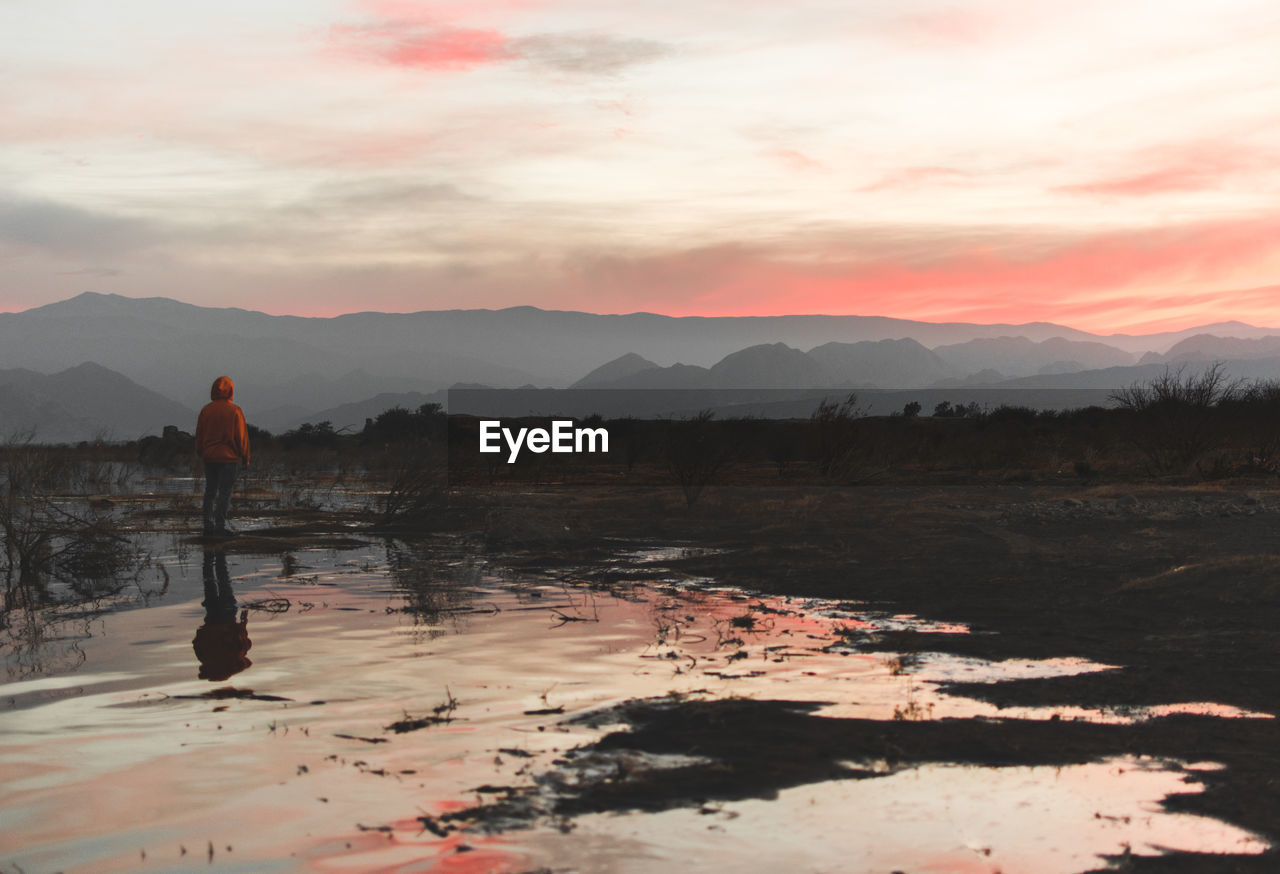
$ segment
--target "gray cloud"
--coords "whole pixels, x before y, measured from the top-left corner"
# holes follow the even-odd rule
[[[79,270],[63,271],[59,271],[58,275],[69,276],[90,276],[102,278],[111,278],[123,275],[123,271],[114,268],[100,267],[87,267]]]
[[[155,243],[160,235],[158,229],[149,222],[135,218],[91,211],[50,201],[0,196],[0,242],[24,248],[33,247],[61,254],[73,254],[83,256],[104,256],[144,248]]]
[[[394,209],[443,203],[475,201],[479,199],[452,184],[425,182],[415,179],[353,179],[326,183],[313,188],[304,202],[308,208],[315,208],[362,211]]]
[[[601,34],[543,34],[511,40],[510,53],[536,66],[567,73],[597,75],[615,75],[627,68],[653,61],[670,53],[670,46],[660,42],[636,38],[622,38]]]

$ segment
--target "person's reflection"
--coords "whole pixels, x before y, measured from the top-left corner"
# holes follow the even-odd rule
[[[205,597],[202,603],[206,611],[204,624],[196,631],[193,647],[200,664],[198,678],[213,681],[222,681],[250,667],[252,663],[247,656],[251,643],[247,631],[247,610],[242,611],[237,623],[237,605],[231,585],[224,551],[220,549],[206,549],[203,554],[203,580]]]

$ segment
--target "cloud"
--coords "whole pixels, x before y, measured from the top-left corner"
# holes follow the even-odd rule
[[[616,75],[626,68],[650,62],[668,54],[669,47],[657,41],[634,38],[622,38],[604,34],[562,34],[537,35],[514,40],[511,45],[512,54],[534,66],[567,73],[605,76]]]
[[[1280,310],[1275,306],[1280,297],[1280,286],[1272,285],[1267,287],[1218,289],[1189,293],[1116,296],[1108,302],[1107,321],[1103,331],[1138,333],[1180,329],[1224,320],[1224,314],[1257,324],[1280,326]],[[1095,316],[1099,304],[1095,300],[1063,305],[1056,320],[1066,324],[1088,324]]]
[[[655,60],[669,53],[669,46],[658,41],[590,32],[545,33],[515,38],[493,28],[464,27],[429,18],[396,4],[385,10],[396,14],[355,25],[333,25],[329,32],[331,44],[347,54],[364,60],[432,72],[467,71],[483,66],[519,62],[534,68],[578,75],[613,76],[628,68]]]
[[[395,66],[434,71],[466,71],[482,65],[505,61],[511,58],[508,38],[497,30],[466,28],[395,19],[360,25],[334,25],[330,31],[331,38],[336,44],[360,57],[377,60]]]
[[[159,241],[161,233],[152,223],[139,219],[95,212],[46,200],[11,198],[0,196],[0,244],[23,250],[43,250],[59,254],[80,257],[97,257],[128,252],[147,247]]]
[[[878,180],[856,190],[867,192],[917,187],[930,182],[954,182],[971,177],[970,173],[957,169],[938,166],[919,166],[904,168],[887,173]]]
[[[305,290],[323,287],[328,314],[352,307],[351,290],[359,289],[359,309],[439,309],[460,298],[488,308],[535,303],[546,307],[618,312],[646,310],[678,315],[763,315],[824,312],[981,322],[1051,321],[1099,331],[1140,324],[1187,325],[1212,321],[1222,315],[1280,325],[1280,305],[1269,291],[1216,291],[1269,283],[1265,267],[1280,262],[1280,215],[1097,232],[1019,227],[879,224],[789,227],[782,221],[768,237],[704,237],[701,245],[623,244],[601,230],[612,226],[609,216],[492,201],[438,180],[376,175],[321,184],[288,203],[258,204],[235,220],[211,202],[209,216],[163,222],[95,212],[53,202],[0,197],[0,252],[18,253],[5,268],[70,281],[128,271],[128,293],[168,294],[163,285],[181,274],[186,289],[213,288],[233,270],[241,276],[211,301],[256,308],[268,297],[275,312],[316,313],[321,303]]]
[[[436,204],[479,200],[451,183],[425,182],[415,177],[366,179],[352,178],[326,182],[312,188],[305,198],[297,203],[296,208],[307,210],[321,210],[340,214],[378,212],[384,213]]]
[[[1128,161],[1136,166],[1134,170],[1082,183],[1055,187],[1052,191],[1063,194],[1108,197],[1144,197],[1169,193],[1210,190],[1220,188],[1232,178],[1275,167],[1278,162],[1272,155],[1232,144],[1211,142],[1186,145],[1162,146],[1144,150]]]
[[[92,276],[102,278],[111,278],[123,275],[123,271],[114,268],[96,267],[89,267],[81,269],[68,271],[59,271],[57,275],[68,276]]]
[[[818,161],[797,150],[788,148],[770,150],[769,154],[778,159],[793,169],[804,171],[809,171],[821,169],[823,165]]]
[[[889,32],[904,39],[931,47],[936,44],[953,45],[975,45],[986,41],[996,29],[996,23],[991,16],[975,9],[954,6],[894,17],[889,23]]]
[[[1225,287],[1239,267],[1257,264],[1280,251],[1280,215],[1248,219],[1088,234],[1066,231],[1031,231],[1019,228],[867,227],[836,230],[824,237],[767,245],[732,244],[645,255],[583,255],[565,264],[565,280],[556,287],[565,293],[597,292],[595,309],[607,304],[613,311],[646,308],[675,315],[766,315],[792,313],[842,313],[940,320],[1021,322],[1043,320],[1104,329],[1162,317],[1182,317],[1185,323],[1210,321],[1212,311],[1280,323],[1280,306],[1256,295],[1206,298],[1205,307],[1193,313],[1176,307],[1182,296],[1171,289]]]
[[[497,16],[544,5],[550,0],[360,0],[356,5],[370,15],[378,18],[417,21],[455,20],[466,15]]]

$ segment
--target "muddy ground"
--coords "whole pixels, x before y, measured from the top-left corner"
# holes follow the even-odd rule
[[[666,564],[681,572],[756,592],[862,602],[935,620],[968,624],[973,634],[884,633],[857,641],[860,648],[899,653],[942,652],[993,659],[1079,656],[1122,669],[1055,679],[950,686],[949,692],[1010,706],[1130,708],[1184,702],[1212,702],[1271,715],[1280,708],[1280,489],[1270,479],[1196,484],[975,484],[709,489],[692,508],[675,488],[460,489],[440,498],[432,512],[387,528],[396,536],[462,536],[503,564],[609,586],[618,539],[714,548]],[[1169,797],[1168,808],[1220,818],[1280,844],[1280,722],[1179,715],[1114,726],[1070,720],[907,720],[887,722],[820,717],[795,702],[689,699],[634,701],[601,721],[628,724],[559,763],[563,768],[618,750],[696,755],[708,761],[658,772],[637,767],[559,787],[552,801],[534,799],[538,787],[486,787],[494,802],[423,826],[443,832],[465,827],[515,828],[536,818],[566,821],[586,812],[662,809],[773,795],[785,787],[835,778],[869,779],[920,763],[1069,765],[1126,753],[1186,762],[1221,761],[1225,770],[1194,772],[1206,791]],[[1280,851],[1257,856],[1174,855],[1115,858],[1112,870],[1191,872],[1280,871]],[[316,514],[226,545],[249,551],[349,536],[356,516]]]
[[[948,691],[1007,705],[1127,708],[1183,702],[1212,702],[1272,714],[1280,701],[1280,490],[1268,481],[1211,484],[867,486],[848,488],[710,490],[692,509],[677,494],[654,489],[459,493],[429,527],[476,527],[504,560],[607,582],[609,573],[593,561],[607,553],[615,536],[719,549],[675,562],[678,570],[758,592],[867,602],[936,620],[969,624],[974,634],[886,633],[859,645],[892,652],[946,652],[992,659],[1079,656],[1122,669],[1056,679],[951,686]],[[788,786],[835,777],[867,777],[916,763],[1072,764],[1124,753],[1226,764],[1223,771],[1197,772],[1207,791],[1170,798],[1171,809],[1216,816],[1280,843],[1280,725],[1276,720],[1170,716],[1123,726],[1069,721],[971,720],[878,722],[817,717],[786,701],[635,701],[621,715],[632,729],[609,734],[581,756],[614,749],[707,756],[711,762],[659,773],[639,769],[582,785],[558,798],[554,814],[660,808],[770,795]],[[1280,852],[1257,857],[1180,855],[1116,859],[1121,871],[1280,871]],[[519,817],[521,790],[513,789],[506,800],[458,818]],[[880,764],[851,770],[848,761]]]

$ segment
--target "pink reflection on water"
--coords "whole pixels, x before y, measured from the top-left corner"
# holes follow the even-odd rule
[[[527,785],[566,750],[597,738],[600,730],[562,723],[565,718],[634,698],[680,693],[707,696],[739,695],[826,703],[823,714],[858,717],[1012,715],[983,703],[940,695],[934,682],[971,670],[998,676],[1053,676],[1107,668],[1071,659],[1032,663],[956,663],[925,653],[908,672],[887,653],[856,652],[845,645],[850,627],[866,633],[911,626],[943,633],[968,633],[964,626],[858,611],[851,605],[748,595],[734,590],[623,582],[606,591],[549,580],[506,581],[472,573],[432,594],[432,611],[411,614],[377,553],[344,555],[315,552],[305,558],[314,567],[298,577],[278,578],[278,567],[246,560],[231,569],[241,603],[281,599],[292,605],[286,612],[250,611],[254,666],[232,678],[236,687],[291,699],[280,701],[193,698],[219,685],[198,681],[190,637],[205,616],[194,588],[188,600],[106,615],[99,633],[83,641],[85,665],[79,672],[0,686],[0,698],[21,689],[29,703],[6,713],[0,744],[0,802],[8,823],[0,847],[28,870],[133,871],[144,849],[154,865],[203,862],[210,841],[219,860],[332,871],[522,871],[544,865],[575,843],[546,828],[528,834],[435,836],[415,818],[474,804],[481,785]],[[757,833],[740,834],[745,860],[781,839],[812,811],[786,800],[763,807]],[[609,835],[645,834],[636,852],[664,858],[683,846],[643,816],[615,817]],[[398,736],[387,729],[395,721],[429,714],[450,696],[459,702],[449,722]],[[837,813],[862,808],[873,779],[823,800]],[[1049,834],[1067,845],[1076,840],[1061,808],[1046,800],[1043,815]],[[690,822],[691,833],[706,835],[706,818],[685,810],[652,822]],[[922,794],[913,805],[945,783],[946,774],[922,769]],[[797,858],[836,851],[816,838]],[[1151,804],[1173,783],[1146,786]],[[726,860],[738,851],[716,843]]]

